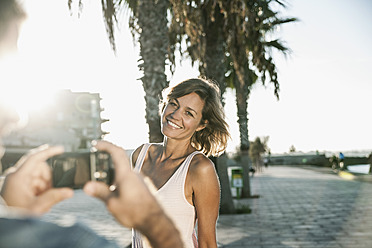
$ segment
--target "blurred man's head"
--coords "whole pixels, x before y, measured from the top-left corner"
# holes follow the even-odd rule
[[[0,61],[6,54],[15,52],[17,49],[17,45],[20,26],[26,16],[26,15],[23,9],[20,5],[17,0],[0,0]],[[1,137],[6,134],[15,126],[19,119],[18,113],[5,102],[0,99],[0,159],[3,155],[1,141]],[[1,82],[1,84],[6,84],[6,82]],[[5,87],[0,91],[4,91]],[[6,91],[1,93],[6,94]]]
[[[17,49],[17,44],[20,26],[22,22],[26,16],[25,12],[22,7],[17,0],[0,0],[0,57],[8,53],[13,52]]]

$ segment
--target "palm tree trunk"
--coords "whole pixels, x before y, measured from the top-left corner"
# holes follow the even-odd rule
[[[141,63],[139,65],[140,70],[143,71],[144,75],[141,79],[145,93],[146,111],[146,120],[149,126],[149,142],[160,142],[163,140],[163,136],[161,132],[160,123],[159,109],[158,109],[161,92],[168,84],[165,73],[165,63],[167,54],[168,40],[168,31],[166,15],[169,4],[169,0],[139,0],[138,9],[138,23],[141,29],[139,38]]]
[[[241,164],[243,171],[243,181],[242,198],[247,198],[251,196],[250,182],[249,173],[249,169],[251,162],[248,153],[249,149],[248,126],[248,115],[247,110],[248,106],[247,102],[248,102],[249,89],[246,83],[242,84],[239,79],[234,80],[236,92],[236,100],[238,116],[238,120],[240,135],[240,142],[241,160]],[[240,75],[240,79],[244,78],[244,76]]]
[[[252,196],[251,191],[249,173],[249,169],[252,163],[252,162],[248,154],[248,151],[241,151],[241,163],[243,170],[243,185],[241,198],[248,198]]]
[[[225,153],[218,157],[216,167],[217,165],[217,173],[218,173],[221,185],[221,195],[220,210],[220,214],[232,214],[236,213],[236,211],[233,200],[231,192],[229,180],[227,170],[227,157]]]
[[[218,82],[221,93],[221,101],[224,106],[223,94],[226,88],[225,77],[224,73],[225,69],[224,58],[225,57],[224,50],[224,43],[221,31],[222,19],[223,18],[222,14],[216,14],[215,21],[211,22],[207,17],[206,33],[209,35],[206,35],[205,58],[205,62],[198,70],[208,78],[216,80]],[[219,176],[221,187],[221,193],[220,214],[232,214],[236,212],[231,192],[227,169],[227,156],[225,153],[216,159],[215,166]],[[216,13],[220,13],[220,11],[216,11]],[[203,14],[207,16],[207,13]]]
[[[222,103],[225,104],[222,97],[225,92],[226,88],[225,75],[225,65],[224,40],[222,32],[223,16],[220,12],[218,5],[217,4],[215,12],[216,13],[215,17],[214,22],[211,21],[205,9],[203,15],[208,18],[205,19],[206,25],[206,34],[205,41],[206,39],[205,48],[205,60],[200,69],[200,72],[209,78],[214,79],[219,83],[219,87],[221,92]]]

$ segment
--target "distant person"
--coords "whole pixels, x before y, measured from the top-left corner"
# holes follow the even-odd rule
[[[252,177],[253,177],[256,171],[256,169],[254,167],[250,166],[249,168],[249,172],[250,172]]]
[[[339,154],[339,166],[341,170],[345,169],[344,166],[344,158],[345,158],[343,153],[341,151]]]
[[[10,173],[1,177],[0,206],[0,247],[20,248],[29,247],[47,248],[74,247],[79,248],[118,247],[118,245],[99,236],[87,227],[80,224],[64,227],[40,220],[37,216],[47,212],[54,204],[73,196],[73,190],[68,188],[51,188],[51,170],[45,160],[64,151],[62,147],[50,147],[45,145],[31,151],[19,160]],[[153,247],[165,248],[184,247],[178,231],[158,203],[140,176],[136,173],[132,172],[129,160],[124,149],[104,141],[99,141],[95,147],[99,150],[105,151],[111,154],[116,173],[115,178],[115,186],[110,189],[106,184],[98,182],[90,182],[85,185],[84,190],[88,195],[96,197],[102,200],[118,222],[125,226],[136,228],[147,238]],[[0,59],[11,50],[16,50],[19,27],[23,18],[25,18],[25,12],[16,0],[0,0]],[[17,114],[4,104],[0,102],[0,138],[18,122]],[[0,141],[0,159],[3,154],[3,148]],[[3,87],[0,92],[5,93],[7,87]],[[1,80],[1,87],[7,82]]]
[[[329,160],[329,161],[331,165],[332,170],[336,172],[337,172],[337,171],[339,168],[339,161],[337,157],[335,156],[337,155],[332,155],[332,156]]]
[[[227,124],[224,119],[224,114],[220,99],[220,93],[217,85],[205,79],[193,78],[184,81],[164,90],[163,95],[163,102],[161,106],[161,129],[164,136],[163,143],[153,144],[146,143],[135,150],[132,156],[134,170],[148,177],[153,181],[161,203],[180,231],[186,248],[201,247],[217,247],[216,234],[216,224],[219,212],[220,186],[214,164],[207,156],[217,156],[225,150],[229,134]],[[149,247],[135,230],[132,241],[133,247]],[[197,225],[197,235],[194,229]]]

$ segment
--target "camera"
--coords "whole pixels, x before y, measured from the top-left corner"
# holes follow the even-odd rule
[[[97,151],[93,152],[85,151],[79,152],[69,152],[49,158],[48,163],[52,170],[53,187],[69,187],[75,189],[80,189],[89,181],[100,181],[110,185],[113,183],[114,177],[114,170],[111,157],[108,153]]]

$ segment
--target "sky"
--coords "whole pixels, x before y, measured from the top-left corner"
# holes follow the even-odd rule
[[[249,134],[250,140],[260,137],[269,136],[268,146],[273,154],[288,152],[292,145],[298,151],[307,152],[372,150],[372,118],[369,110],[372,105],[372,78],[370,74],[372,67],[372,27],[372,3],[368,0],[315,0],[309,1],[293,0],[288,2],[287,10],[281,10],[282,16],[299,18],[298,22],[284,25],[274,36],[281,38],[292,51],[287,57],[274,52],[273,57],[278,69],[280,88],[280,100],[275,98],[271,84],[264,86],[259,83],[253,88],[248,102]],[[124,15],[121,27],[117,32],[117,43],[118,51],[116,55],[112,52],[104,27],[99,1],[89,0],[83,1],[83,12],[78,17],[76,5],[72,16],[67,7],[67,0],[50,1],[46,0],[23,0],[29,17],[23,27],[19,43],[18,68],[22,67],[22,72],[15,73],[22,84],[11,84],[9,90],[15,93],[9,97],[26,100],[17,102],[25,108],[32,108],[45,102],[54,90],[69,89],[76,92],[100,93],[104,110],[101,117],[110,119],[102,128],[111,133],[105,138],[127,149],[133,149],[148,141],[148,129],[145,118],[145,108],[144,93],[140,79],[142,74],[138,71],[139,43],[134,43]],[[234,92],[230,90],[225,94],[226,104],[225,109],[232,136],[227,151],[235,151],[239,143],[239,137],[234,96]],[[185,61],[176,67],[176,72],[173,76],[168,73],[168,81],[177,82],[199,75],[196,67],[192,68],[189,61]],[[35,92],[31,100],[29,92]]]

